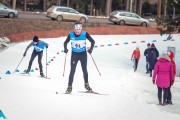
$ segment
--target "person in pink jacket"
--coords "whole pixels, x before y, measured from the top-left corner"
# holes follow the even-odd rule
[[[156,82],[158,90],[158,96],[159,104],[161,105],[165,105],[166,103],[168,93],[168,89],[170,85],[170,84],[174,83],[174,79],[173,68],[171,61],[171,60],[168,55],[168,52],[167,51],[163,51],[162,55],[158,58],[158,62],[156,64],[154,69],[154,73],[152,79],[153,84],[155,84],[155,82]],[[163,92],[163,102],[162,99],[162,90]]]

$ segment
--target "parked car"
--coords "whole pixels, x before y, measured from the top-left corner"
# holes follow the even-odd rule
[[[50,7],[47,11],[47,17],[51,18],[52,20],[56,20],[60,21],[67,20],[79,21],[79,20],[84,23],[85,22],[89,21],[88,20],[88,19],[87,15],[80,13],[74,9],[69,7],[55,6]]]
[[[0,3],[0,16],[7,17],[11,18],[18,17],[18,12],[15,10],[8,7],[3,4]]]
[[[115,24],[126,25],[124,24],[134,25],[149,26],[149,21],[143,18],[142,18],[138,15],[134,13],[123,11],[112,11],[114,12],[110,13],[109,19],[107,19]]]

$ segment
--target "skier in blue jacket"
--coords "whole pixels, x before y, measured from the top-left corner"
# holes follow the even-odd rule
[[[89,85],[88,78],[87,63],[87,51],[90,54],[92,53],[95,42],[91,36],[84,30],[82,30],[82,24],[80,22],[76,22],[74,26],[74,31],[71,31],[66,39],[64,43],[64,52],[66,53],[68,52],[67,45],[70,40],[71,42],[72,53],[71,56],[71,68],[69,78],[68,87],[66,91],[67,94],[70,94],[72,91],[72,85],[74,77],[74,75],[78,61],[82,62],[81,63],[83,74],[85,87],[88,91],[92,91],[92,90]],[[86,39],[88,39],[91,43],[91,48],[86,51]]]
[[[32,53],[31,58],[29,62],[29,65],[26,71],[26,72],[28,75],[31,69],[31,67],[35,57],[38,55],[38,61],[40,72],[41,77],[45,77],[45,75],[43,73],[43,68],[41,60],[42,60],[43,52],[43,51],[46,46],[47,49],[49,45],[43,41],[39,40],[40,39],[36,36],[34,36],[33,40],[27,47],[23,55],[25,57],[28,50],[32,45],[34,48],[33,52]]]

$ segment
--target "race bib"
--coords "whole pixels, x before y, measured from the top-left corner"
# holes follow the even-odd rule
[[[39,47],[35,46],[34,45],[34,50],[35,48],[36,52],[40,52],[44,50],[43,49]]]
[[[71,45],[73,48],[80,49],[84,48],[86,45],[86,41],[84,40],[72,40],[71,43]]]

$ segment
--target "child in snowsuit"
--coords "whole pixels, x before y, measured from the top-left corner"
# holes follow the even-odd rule
[[[136,46],[136,48],[133,52],[131,58],[131,60],[134,60],[134,67],[133,65],[134,69],[134,72],[137,70],[138,64],[140,57],[140,51],[138,46]]]
[[[174,54],[170,49],[168,56],[169,54],[169,58],[170,57],[173,68],[173,73],[175,77],[176,74],[176,65],[174,59]],[[174,83],[174,80],[170,85],[170,87],[168,89],[168,94],[166,104],[172,104],[172,100],[171,87]]]
[[[154,69],[154,71],[152,79],[153,84],[155,84],[155,82],[156,82],[158,90],[158,96],[159,104],[161,105],[165,105],[166,103],[167,98],[168,94],[168,89],[171,83],[172,84],[174,81],[173,67],[170,59],[168,55],[167,51],[163,51],[163,52],[162,56],[159,57]],[[163,92],[163,102],[162,99],[162,90]]]

